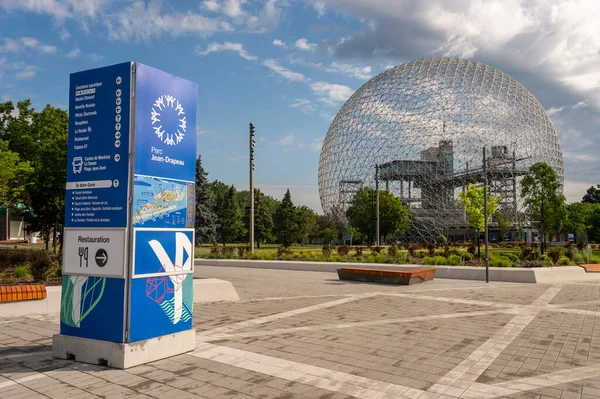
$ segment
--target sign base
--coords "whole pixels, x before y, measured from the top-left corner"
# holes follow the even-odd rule
[[[105,366],[120,369],[125,369],[193,351],[196,345],[196,330],[192,329],[176,333],[165,335],[133,343],[116,343],[59,334],[53,335],[52,353],[53,357],[63,359]]]

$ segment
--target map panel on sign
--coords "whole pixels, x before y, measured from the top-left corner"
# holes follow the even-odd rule
[[[182,228],[193,226],[193,217],[189,221],[188,208],[188,199],[190,183],[168,179],[136,175],[134,178],[134,192],[133,215],[132,223],[134,227],[149,227]],[[191,220],[192,226],[189,225]]]

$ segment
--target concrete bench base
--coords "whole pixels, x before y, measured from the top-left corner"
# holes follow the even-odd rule
[[[410,270],[385,270],[361,268],[342,268],[337,270],[338,275],[340,280],[346,280],[368,282],[387,284],[410,285],[425,282],[423,281],[433,280],[436,270],[432,268],[422,268]]]

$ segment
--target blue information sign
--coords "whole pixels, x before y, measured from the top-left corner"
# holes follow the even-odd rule
[[[127,218],[128,163],[129,143],[131,62],[71,74],[70,86],[67,185],[65,215],[65,227],[84,227],[88,228],[107,227],[126,227]]]
[[[133,342],[191,329],[193,310],[193,250],[194,235],[197,84],[141,64],[129,62],[112,66],[72,74],[70,83],[69,138],[65,223],[65,246],[63,258],[63,282],[61,302],[61,334],[114,342]],[[135,143],[130,152],[130,141]],[[131,105],[135,97],[135,110]]]

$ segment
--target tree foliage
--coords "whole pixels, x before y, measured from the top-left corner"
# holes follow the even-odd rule
[[[565,197],[559,194],[560,184],[557,173],[546,163],[542,161],[533,165],[529,169],[529,174],[522,179],[521,184],[521,193],[527,212],[532,223],[542,235],[543,244],[542,249],[542,254],[545,246],[546,235],[557,232],[562,231],[566,217]]]
[[[33,169],[28,161],[23,161],[20,157],[18,153],[9,150],[9,144],[7,141],[0,139],[0,208],[9,208],[14,207],[23,202],[25,198],[28,178],[33,171]]]
[[[393,235],[403,235],[410,226],[411,223],[408,211],[402,204],[399,198],[394,196],[390,191],[379,191],[380,235],[383,238]],[[352,227],[356,228],[361,234],[365,236],[368,242],[373,242],[375,234],[375,199],[376,193],[373,188],[367,187],[359,191],[354,197],[346,213]]]
[[[51,232],[53,233],[54,242],[56,246],[58,232],[62,231],[64,219],[68,127],[68,116],[67,111],[47,105],[41,112],[37,112],[32,108],[29,100],[18,102],[16,110],[11,101],[0,104],[0,137],[8,142],[10,151],[17,153],[22,160],[29,163],[32,169],[28,179],[27,187],[21,199],[27,210],[27,221],[31,230],[44,232],[46,237],[46,245]]]
[[[600,184],[596,186],[597,187],[592,186],[587,190],[585,195],[583,196],[582,201],[584,203],[596,204],[600,204]]]
[[[196,243],[200,245],[204,243],[216,243],[217,239],[218,218],[212,207],[212,196],[209,183],[207,178],[208,174],[202,166],[201,160],[201,156],[198,156],[196,163],[195,188],[196,207],[195,218]]]
[[[496,220],[498,224],[499,236],[499,241],[502,241],[507,233],[509,233],[512,227],[512,223],[510,215],[507,214],[502,212],[496,212],[495,217],[496,215]]]
[[[219,224],[217,232],[221,241],[224,245],[228,242],[233,242],[242,234],[243,228],[242,216],[236,196],[236,191],[234,186],[230,186],[225,193],[220,193],[217,197],[217,213]]]
[[[275,233],[278,240],[283,246],[288,247],[299,239],[301,235],[301,232],[298,213],[292,202],[291,195],[288,188],[277,210],[275,216]]]
[[[470,183],[466,191],[458,194],[467,214],[467,221],[469,225],[479,231],[483,230],[485,226],[484,205],[484,187],[479,187]],[[492,196],[488,194],[487,207],[488,222],[496,211],[498,204],[502,199],[502,196]]]

